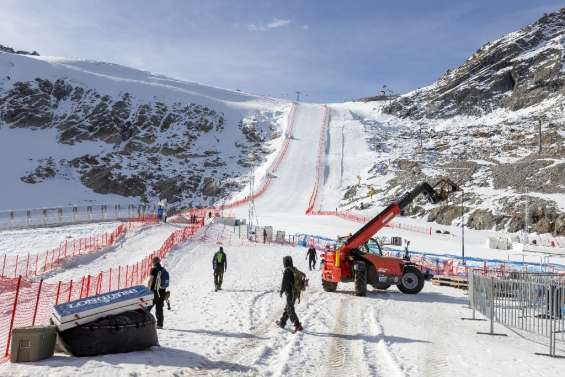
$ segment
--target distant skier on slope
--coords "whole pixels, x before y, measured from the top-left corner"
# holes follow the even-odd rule
[[[284,328],[288,319],[292,321],[295,327],[293,332],[302,331],[303,328],[295,311],[295,302],[300,299],[300,292],[305,289],[307,282],[305,279],[305,274],[294,268],[291,256],[285,256],[283,259],[284,272],[280,291],[279,293],[281,298],[284,292],[286,295],[286,304],[281,319],[276,321],[276,323],[279,327]]]
[[[317,258],[317,254],[316,250],[313,245],[311,246],[310,246],[307,252],[306,258],[308,258],[309,264],[309,269],[311,272],[314,268],[315,271],[316,262]]]
[[[223,281],[223,275],[226,270],[227,272],[227,257],[224,251],[223,247],[220,247],[218,251],[214,254],[212,262],[213,269],[214,273],[214,277],[215,291],[221,290],[221,288]]]
[[[159,257],[155,256],[152,261],[153,263],[153,267],[150,272],[150,278],[147,286],[153,291],[154,295],[153,305],[148,309],[150,312],[154,305],[156,309],[157,327],[159,329],[163,328],[164,318],[163,310],[164,302],[168,299],[169,293],[166,289],[169,284],[169,275],[167,270],[161,266]]]

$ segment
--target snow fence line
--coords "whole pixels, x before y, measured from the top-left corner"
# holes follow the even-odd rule
[[[490,272],[502,274],[512,271],[542,271],[554,273],[565,273],[565,266],[554,264],[545,264],[530,262],[512,262],[496,259],[489,259],[474,257],[465,257],[466,263],[464,265],[460,257],[452,255],[443,255],[426,252],[410,251],[411,261],[417,265],[424,271],[428,271],[436,275],[459,276],[467,276],[472,270],[480,270],[485,273]],[[316,235],[302,234],[296,236],[296,245],[306,247],[313,246],[317,249],[323,252],[327,246],[335,247],[337,241],[333,239]],[[405,251],[385,246],[383,250],[385,256],[402,257]]]
[[[285,157],[289,146],[290,140],[294,132],[295,120],[296,103],[292,102],[287,121],[287,125],[283,143],[279,152],[271,164],[267,169],[266,174],[261,183],[257,191],[250,195],[238,200],[223,204],[216,208],[220,210],[234,208],[247,203],[250,201],[255,199],[264,194],[272,182],[272,174],[276,173]]]
[[[0,230],[33,228],[88,223],[106,221],[126,221],[131,218],[135,217],[146,216],[156,212],[156,206],[145,204],[101,204],[97,205],[71,206],[20,209],[4,210],[0,210]]]
[[[81,255],[97,252],[114,245],[117,240],[129,230],[137,226],[155,223],[158,221],[155,215],[143,215],[139,217],[130,218],[127,222],[118,225],[112,232],[108,232],[101,234],[96,234],[71,240],[70,242],[66,240],[60,243],[58,247],[41,253],[35,254],[28,253],[25,257],[18,254],[9,256],[5,253],[0,260],[0,278],[10,277],[15,278],[21,275],[25,278],[32,278],[48,272]],[[0,286],[0,293],[6,287]]]
[[[198,221],[174,232],[167,238],[159,249],[154,251],[135,264],[113,267],[96,275],[85,275],[76,280],[62,281],[55,283],[47,283],[42,280],[38,281],[31,281],[20,275],[16,278],[0,278],[0,306],[0,346],[4,346],[4,358],[1,362],[6,361],[9,353],[12,329],[16,327],[30,326],[48,323],[54,305],[109,292],[117,289],[126,288],[136,285],[143,284],[149,273],[152,266],[152,258],[157,256],[162,259],[177,245],[186,241],[204,226],[204,219],[198,217]]]
[[[328,106],[324,104],[324,115],[322,125],[320,132],[320,136],[318,148],[318,152],[316,161],[315,176],[314,186],[309,200],[308,206],[306,210],[306,214],[312,214],[315,205],[317,200],[321,180],[322,172],[322,162],[324,154],[324,148],[326,141],[326,136],[328,127],[329,129],[330,119],[330,112]]]
[[[331,119],[331,112],[327,105],[324,105],[324,114],[322,127],[321,127],[316,164],[314,185],[309,200],[308,206],[305,212],[306,215],[327,216],[334,216],[355,222],[366,224],[371,218],[367,216],[361,215],[346,211],[331,211],[319,209],[315,209],[318,199],[319,190],[321,185],[321,181],[323,169],[324,152],[325,148],[327,131],[330,125]],[[431,235],[432,231],[432,227],[424,227],[392,222],[385,226],[424,234]]]

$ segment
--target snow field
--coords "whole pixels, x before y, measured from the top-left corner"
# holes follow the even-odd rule
[[[101,252],[83,255],[73,259],[68,263],[61,267],[47,274],[49,282],[68,281],[88,274],[93,276],[112,267],[117,269],[118,267],[137,263],[152,252],[159,249],[165,240],[176,230],[183,227],[170,224],[157,224],[129,230],[123,240],[113,247]]]
[[[0,376],[66,376],[79,374],[93,376],[254,376],[464,376],[557,376],[562,365],[562,361],[534,355],[535,351],[546,352],[546,346],[538,340],[523,337],[497,325],[497,331],[508,333],[508,338],[481,336],[475,332],[488,330],[488,322],[460,321],[461,317],[470,317],[465,294],[461,291],[427,284],[421,293],[413,296],[401,294],[394,286],[387,291],[370,291],[367,297],[354,297],[352,284],[340,284],[337,294],[322,291],[319,271],[308,271],[304,248],[279,245],[252,244],[244,240],[229,240],[229,228],[213,224],[206,230],[208,241],[203,243],[196,238],[174,249],[164,262],[171,275],[171,311],[165,310],[165,329],[159,331],[160,346],[148,351],[88,358],[75,358],[57,354],[54,358],[31,364],[0,364]],[[277,295],[282,275],[282,258],[285,254],[293,256],[296,266],[307,273],[311,283],[296,308],[306,331],[292,334],[275,326],[274,322],[282,313],[285,301]],[[222,291],[214,292],[211,260],[220,243],[227,252],[228,266]]]
[[[119,222],[109,222],[105,223],[85,224],[76,225],[62,226],[16,230],[10,230],[0,231],[0,257],[4,254],[9,255],[18,255],[37,254],[57,247],[66,240],[76,239],[95,234],[101,234],[113,231],[119,224]]]

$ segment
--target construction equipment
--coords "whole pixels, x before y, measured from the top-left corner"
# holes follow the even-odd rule
[[[448,179],[441,179],[433,187],[425,181],[402,196],[396,201],[392,203],[355,233],[355,234],[339,239],[335,251],[326,251],[324,266],[322,272],[322,284],[325,291],[332,292],[336,291],[339,282],[354,282],[356,296],[365,296],[367,291],[367,283],[378,289],[386,289],[395,283],[401,292],[408,294],[418,294],[424,286],[425,276],[415,264],[405,259],[394,257],[384,257],[377,241],[371,237],[384,227],[414,200],[418,195],[423,194],[431,204],[435,204],[445,200],[452,193],[460,190],[459,186]]]

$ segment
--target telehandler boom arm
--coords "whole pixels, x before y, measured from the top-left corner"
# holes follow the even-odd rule
[[[385,226],[415,199],[418,195],[422,194],[427,198],[430,203],[434,204],[447,199],[448,195],[456,191],[460,191],[459,186],[448,179],[441,179],[434,187],[426,182],[421,183],[412,190],[404,194],[396,201],[392,203],[377,215],[354,234],[350,236],[341,248],[340,252],[344,252],[361,247],[366,242],[376,233]]]

